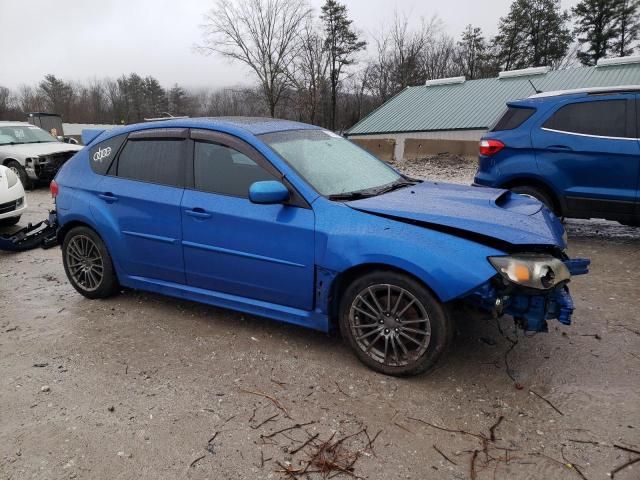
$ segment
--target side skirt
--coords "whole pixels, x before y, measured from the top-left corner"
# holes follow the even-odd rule
[[[125,287],[147,291],[237,311],[297,325],[325,332],[329,331],[329,320],[327,314],[317,311],[308,311],[220,292],[144,277],[132,276],[124,276],[119,281]]]

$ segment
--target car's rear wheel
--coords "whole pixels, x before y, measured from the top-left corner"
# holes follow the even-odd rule
[[[118,291],[118,282],[110,255],[101,238],[91,229],[82,226],[71,229],[65,236],[62,247],[63,263],[66,274],[71,284],[79,293],[88,298],[94,299],[109,297]]]
[[[18,216],[14,217],[7,218],[0,220],[0,226],[4,226],[3,227],[16,225],[20,220],[21,216]]]
[[[19,178],[23,188],[27,189],[31,187],[31,181],[24,167],[18,162],[14,160],[6,162],[6,166],[14,172]]]
[[[541,189],[537,187],[529,186],[517,186],[510,189],[512,192],[527,196],[535,199],[539,201],[545,205],[549,210],[557,214],[557,212],[553,200],[548,193]]]
[[[409,276],[391,271],[375,271],[361,277],[348,286],[342,297],[339,317],[341,333],[363,363],[374,370],[388,375],[405,376],[423,373],[432,368],[445,352],[451,341],[453,334],[453,326],[442,305],[427,288]]]

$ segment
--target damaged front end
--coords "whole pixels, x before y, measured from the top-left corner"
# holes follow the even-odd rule
[[[557,319],[563,325],[570,325],[574,306],[567,284],[573,276],[586,274],[590,263],[589,259],[558,259],[549,255],[524,254],[518,255],[488,258],[489,261],[499,273],[489,281],[475,289],[462,300],[466,303],[479,308],[490,313],[494,316],[509,315],[526,331],[544,332],[548,331],[547,320]]]

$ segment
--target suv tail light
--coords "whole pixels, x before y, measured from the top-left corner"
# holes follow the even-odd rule
[[[479,146],[479,151],[480,155],[485,156],[491,156],[496,154],[502,150],[506,146],[501,141],[493,139],[487,139],[485,140],[481,140]]]
[[[50,190],[51,194],[54,199],[56,198],[59,192],[59,188],[58,185],[54,179],[50,184]]]

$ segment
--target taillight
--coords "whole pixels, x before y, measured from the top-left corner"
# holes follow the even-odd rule
[[[485,156],[491,156],[496,154],[502,150],[506,146],[501,141],[493,139],[486,139],[480,141],[479,147],[479,151],[480,155]]]
[[[54,199],[56,198],[59,192],[59,187],[55,180],[52,180],[50,184],[50,190],[51,194]]]

